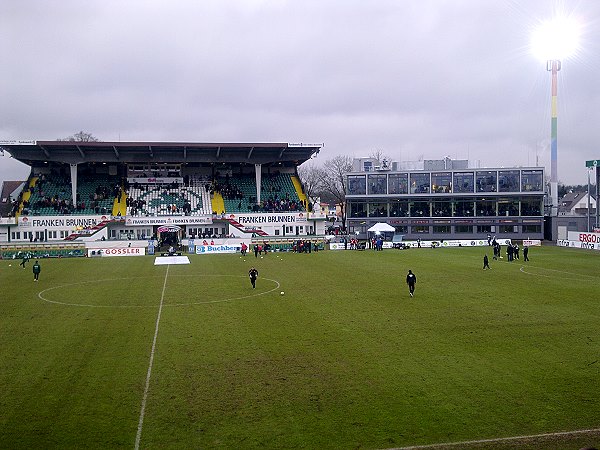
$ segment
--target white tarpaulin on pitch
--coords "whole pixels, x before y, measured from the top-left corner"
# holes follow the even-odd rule
[[[167,265],[186,264],[190,264],[189,258],[186,256],[166,256],[164,257],[157,257],[156,256],[154,265]]]
[[[376,223],[376,224],[369,228],[368,231],[371,232],[394,232],[395,228],[392,226],[386,223]]]

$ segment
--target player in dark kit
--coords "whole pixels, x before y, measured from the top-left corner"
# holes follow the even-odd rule
[[[249,276],[253,289],[255,289],[255,286],[256,280],[259,274],[258,270],[256,268],[252,267],[248,272]]]
[[[38,281],[40,272],[41,272],[41,267],[38,261],[36,261],[34,265],[33,264],[32,269],[34,277],[34,281]]]
[[[22,266],[23,269],[25,269],[25,266],[28,261],[29,261],[30,257],[28,253],[24,253],[21,263],[18,265]]]
[[[491,267],[489,265],[489,260],[487,255],[488,254],[484,255],[483,264],[483,268],[485,271],[486,267],[487,269],[491,269]]]
[[[406,278],[406,282],[409,288],[409,292],[411,297],[413,297],[415,288],[416,281],[416,277],[415,274],[413,274],[411,270],[409,270]]]

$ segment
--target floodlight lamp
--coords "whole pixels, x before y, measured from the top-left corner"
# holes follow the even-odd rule
[[[531,49],[534,55],[543,61],[556,60],[561,60],[569,57],[576,53],[578,49],[581,31],[581,28],[578,22],[572,18],[559,16],[550,21],[542,22],[534,32],[532,38],[531,45]]]

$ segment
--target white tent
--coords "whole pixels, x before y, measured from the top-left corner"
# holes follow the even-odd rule
[[[377,223],[368,229],[369,232],[394,232],[395,228],[387,223],[383,223],[379,222],[381,223]]]

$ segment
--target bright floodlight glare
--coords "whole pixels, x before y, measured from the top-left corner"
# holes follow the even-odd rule
[[[531,47],[534,55],[544,61],[553,60],[561,60],[573,55],[577,51],[580,35],[580,26],[574,19],[563,17],[558,17],[550,21],[544,22],[537,28],[533,34]]]

